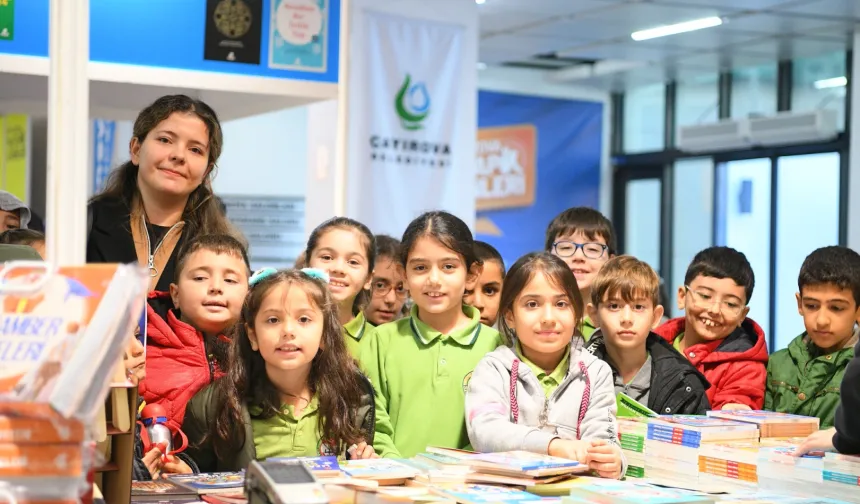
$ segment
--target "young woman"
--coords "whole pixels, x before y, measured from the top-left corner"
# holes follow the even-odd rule
[[[211,189],[211,178],[223,144],[221,127],[215,112],[203,102],[184,95],[162,96],[139,113],[135,122],[129,147],[130,159],[111,174],[104,191],[92,198],[89,205],[89,225],[87,251],[87,262],[137,262],[149,268],[151,277],[150,290],[166,291],[175,275],[176,254],[182,244],[204,234],[238,234],[226,218]]]

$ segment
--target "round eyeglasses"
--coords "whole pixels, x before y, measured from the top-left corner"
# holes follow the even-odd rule
[[[603,244],[591,242],[585,243],[578,243],[567,241],[561,241],[553,243],[553,252],[559,257],[570,257],[574,255],[578,249],[582,249],[582,253],[586,258],[593,259],[597,259],[602,258],[609,246]]]
[[[695,290],[685,284],[685,289],[689,292],[692,298],[694,306],[704,310],[711,310],[717,303],[720,311],[724,314],[732,316],[738,316],[744,308],[744,304],[732,296],[727,299],[718,297],[710,292]]]
[[[393,289],[397,298],[404,299],[408,296],[408,290],[400,283],[395,287],[389,282],[382,280],[377,280],[372,283],[371,288],[373,296],[384,297]]]

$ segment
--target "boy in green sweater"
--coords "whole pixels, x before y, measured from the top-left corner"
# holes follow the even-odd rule
[[[764,409],[773,411],[818,417],[823,430],[833,425],[835,411],[839,403],[840,386],[848,364],[854,355],[853,348],[858,339],[857,324],[860,319],[860,254],[846,247],[830,246],[815,250],[804,261],[798,277],[799,291],[796,295],[799,313],[803,318],[806,331],[791,342],[788,347],[773,354],[767,366],[767,384]]]

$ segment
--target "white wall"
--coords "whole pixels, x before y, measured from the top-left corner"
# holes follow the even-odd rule
[[[307,154],[307,107],[297,107],[225,122],[222,126],[224,137],[224,148],[218,164],[218,171],[213,183],[213,188],[217,194],[281,196],[305,196],[308,169]]]
[[[612,168],[610,163],[611,107],[610,92],[596,88],[567,83],[553,82],[547,78],[548,72],[526,69],[499,67],[489,67],[478,72],[478,89],[483,90],[571,100],[593,101],[603,103],[603,128],[599,210],[606,215],[611,214],[612,178]]]

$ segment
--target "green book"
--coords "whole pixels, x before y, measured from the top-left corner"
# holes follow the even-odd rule
[[[655,412],[646,407],[625,394],[620,392],[616,394],[617,414],[617,418],[649,418],[659,416]]]

